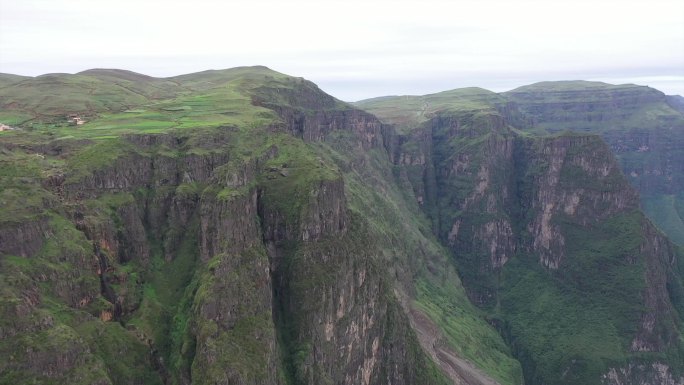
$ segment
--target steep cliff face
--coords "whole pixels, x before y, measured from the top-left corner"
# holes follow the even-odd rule
[[[529,168],[525,170],[533,191],[530,211],[533,215],[527,227],[533,238],[531,248],[540,258],[540,262],[543,266],[557,270],[565,256],[565,238],[562,231],[562,222],[553,219],[563,216],[582,226],[587,227],[623,212],[638,209],[638,196],[635,191],[626,187],[620,170],[598,137],[584,136],[566,136],[552,139],[543,139],[538,142],[525,146],[526,167],[540,167],[532,172]]]
[[[52,214],[80,241],[79,252],[63,262],[66,271],[45,278],[67,313],[98,304],[83,316],[98,328],[111,327],[135,342],[138,338],[149,348],[141,348],[140,367],[152,379],[183,383],[233,383],[276,384],[289,380],[298,383],[381,383],[382,374],[396,384],[422,376],[419,352],[405,318],[397,310],[391,282],[378,265],[369,235],[362,229],[364,218],[349,219],[342,175],[335,175],[322,160],[313,158],[314,165],[280,154],[277,146],[266,147],[265,153],[255,159],[214,164],[215,156],[180,155],[174,158],[148,151],[137,144],[110,166],[78,179],[70,178],[56,190],[63,191],[59,214]],[[86,366],[81,356],[100,364],[103,357],[85,347],[69,352],[48,351],[43,359],[31,356],[16,358],[20,366],[5,364],[10,373],[68,379],[70,371]],[[26,277],[27,288],[7,283],[25,303],[4,307],[10,324],[2,329],[11,343],[28,338],[40,330],[26,326],[46,305],[32,277]],[[33,231],[9,224],[5,237],[14,240],[3,253],[3,264],[35,263],[39,269],[48,230],[57,243],[64,240],[45,221]],[[73,323],[46,318],[40,324],[69,332],[76,342],[82,337]],[[110,368],[102,378],[118,383],[131,379]],[[209,179],[193,171],[195,163],[207,164]],[[62,248],[45,257],[61,258]],[[405,362],[410,351],[418,361]],[[18,247],[18,240],[37,247]],[[53,372],[40,369],[45,365],[54,365]],[[316,175],[310,168],[325,168]],[[60,353],[75,360],[58,359]]]
[[[494,294],[489,287],[493,285],[491,272],[500,268],[515,254],[516,246],[511,215],[508,211],[511,206],[514,192],[510,187],[510,180],[513,170],[514,138],[506,128],[500,116],[491,112],[486,115],[474,116],[467,114],[445,118],[435,118],[429,122],[435,149],[434,166],[436,170],[437,210],[439,214],[439,237],[453,250],[458,250],[460,261],[458,265],[459,271],[467,270],[473,273],[463,275],[466,287],[480,286],[481,290],[471,290],[471,299],[477,303],[485,303],[493,300]]]
[[[385,144],[391,140],[386,127],[371,115],[357,110],[326,109],[322,103],[319,112],[311,112],[312,105],[295,108],[282,108],[277,111],[287,123],[285,129],[293,135],[321,147],[312,153],[308,145],[278,156],[267,163],[268,172],[260,177],[259,209],[264,241],[270,257],[274,289],[274,316],[285,353],[284,366],[285,377],[292,383],[320,384],[445,383],[445,378],[423,352],[395,293],[397,285],[414,285],[403,280],[405,274],[417,273],[405,258],[400,262],[393,259],[416,247],[394,234],[382,233],[378,225],[387,227],[391,218],[375,218],[368,210],[366,199],[380,200],[364,182],[361,173],[374,176],[375,184],[385,189],[393,188]],[[390,272],[395,269],[402,272],[398,282]],[[385,243],[390,236],[398,242],[393,245]],[[387,262],[395,265],[388,272]],[[424,264],[419,259],[412,263]]]
[[[359,172],[370,167],[378,183],[395,191],[385,145],[392,141],[391,130],[369,114],[342,105],[306,81],[287,79],[285,88],[274,88],[272,79],[250,94],[282,117],[264,126],[224,127],[152,134],[127,134],[105,139],[59,140],[37,137],[41,142],[21,146],[21,135],[3,141],[3,161],[9,166],[3,175],[3,199],[13,203],[3,209],[0,228],[2,275],[2,317],[0,346],[2,381],[119,384],[189,383],[240,384],[446,384],[447,379],[421,348],[395,290],[415,292],[411,279],[429,256],[408,257],[419,245],[437,245],[419,234],[415,244],[381,232],[396,217],[376,219],[359,209],[366,197],[381,200],[362,184]],[[402,257],[390,273],[385,266],[398,255]],[[411,233],[421,234],[414,224],[405,225]],[[204,87],[201,78],[192,87]],[[13,199],[25,193],[24,202]]]
[[[526,121],[497,103],[481,104],[478,98],[467,100],[459,99],[400,136],[394,160],[410,183],[422,208],[433,220],[435,233],[450,249],[470,298],[488,312],[522,364],[526,382],[534,384],[649,383],[656,381],[682,382],[681,354],[681,270],[676,249],[639,211],[639,194],[630,187],[609,149],[598,136],[568,134],[550,137],[536,137],[522,133],[511,126]],[[385,98],[379,107],[372,101],[359,103],[392,123],[400,115],[396,111],[383,116],[384,106],[393,102]],[[636,106],[651,101],[628,91],[622,100],[613,103]],[[572,119],[578,112],[574,110],[557,119]],[[405,100],[397,98],[396,105],[400,110]],[[577,109],[590,111],[594,107],[572,106]],[[430,104],[433,95],[421,97]]]
[[[660,354],[648,358],[675,378],[679,376],[681,321],[674,304],[678,295],[667,289],[669,280],[676,288],[681,281],[673,247],[638,210],[639,204],[638,195],[629,186],[607,148],[598,137],[569,136],[550,139],[539,139],[526,145],[527,163],[520,175],[525,182],[518,187],[532,191],[530,208],[523,216],[526,227],[522,237],[524,250],[508,271],[504,267],[501,291],[501,305],[509,319],[507,326],[512,339],[518,332],[520,355],[524,368],[534,382],[575,383],[598,383],[598,379],[617,362],[638,362],[644,358],[635,352],[659,352],[667,357],[663,362]],[[532,351],[543,350],[542,344],[554,344],[564,340],[562,329],[575,338],[566,347],[559,349],[557,358],[552,354],[543,358]],[[591,352],[584,349],[593,344],[604,346],[602,352]],[[552,326],[535,325],[534,319],[550,321]],[[530,290],[546,293],[530,299]],[[643,383],[634,375],[628,383]],[[537,266],[546,267],[545,274]],[[524,276],[525,269],[533,271]]]
[[[517,127],[534,132],[553,132],[568,130],[601,134],[619,161],[622,170],[632,185],[640,192],[645,212],[672,240],[681,245],[684,240],[684,223],[682,219],[681,200],[684,189],[684,119],[678,97],[668,96],[652,88],[633,85],[616,86],[594,82],[543,82],[509,91],[503,94],[517,105],[527,124]]]

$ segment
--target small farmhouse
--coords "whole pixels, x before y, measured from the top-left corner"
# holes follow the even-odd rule
[[[67,121],[68,121],[70,125],[82,125],[86,123],[86,121],[78,115],[76,114],[71,114],[67,116]]]

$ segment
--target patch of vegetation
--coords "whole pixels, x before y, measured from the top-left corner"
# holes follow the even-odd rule
[[[106,324],[92,316],[111,306],[99,296],[100,282],[92,270],[92,244],[65,218],[50,212],[48,236],[41,250],[35,255],[28,257],[3,256],[0,272],[0,309],[1,319],[11,321],[6,325],[0,321],[0,328],[11,336],[0,341],[0,356],[7,358],[0,366],[0,383],[10,382],[19,384],[39,383],[52,384],[66,383],[83,384],[99,381],[116,384],[127,384],[141,379],[150,384],[161,384],[160,379],[147,360],[148,348],[115,322]],[[40,365],[49,369],[49,375],[45,375]],[[85,306],[81,300],[90,301]]]
[[[442,327],[448,343],[462,357],[473,363],[501,384],[523,384],[522,370],[519,362],[512,357],[512,353],[495,329],[485,322],[485,314],[471,304],[460,285],[459,279],[453,270],[445,274],[443,278],[431,282],[427,279],[423,278],[417,282],[417,306],[435,322]],[[447,285],[446,280],[455,282]]]
[[[263,281],[263,268],[269,264],[263,246],[257,245],[242,251],[238,254],[222,253],[214,256],[199,272],[200,279],[193,299],[192,312],[197,343],[197,350],[202,349],[203,355],[192,362],[192,381],[207,382],[225,378],[244,381],[265,381],[270,377],[269,363],[275,363],[271,343],[274,338],[274,328],[271,311],[270,289]],[[229,310],[220,312],[225,318],[207,318],[207,312],[216,307]]]
[[[121,324],[114,322],[102,322],[98,320],[93,320],[73,326],[79,335],[85,338],[93,354],[99,357],[106,368],[108,376],[114,385],[123,385],[138,382],[153,385],[160,385],[164,383],[158,374],[153,368],[152,362],[150,362],[150,348],[132,332],[125,329]]]
[[[332,166],[321,159],[311,146],[296,138],[283,134],[275,135],[270,142],[277,150],[277,155],[264,163],[263,170],[258,179],[259,184],[262,188],[262,197],[267,204],[272,205],[288,219],[293,224],[299,222],[299,215],[310,198],[311,191],[321,182],[339,180],[341,176],[338,169]]]
[[[640,213],[634,212],[616,216],[594,226],[584,227],[568,222],[563,223],[568,252],[557,271],[544,270],[533,255],[519,255],[509,261],[503,270],[501,308],[509,339],[523,366],[526,379],[532,383],[582,384],[598,384],[602,373],[608,368],[625,362],[632,337],[636,332],[643,304],[635,301],[643,289],[644,256],[640,255],[639,246],[642,242]]]
[[[150,269],[145,272],[145,280],[140,307],[130,318],[125,320],[126,324],[131,325],[153,340],[159,355],[167,364],[167,368],[177,382],[182,375],[189,379],[190,366],[194,357],[195,344],[192,329],[192,317],[191,306],[199,280],[197,235],[198,231],[198,218],[194,218],[186,230],[173,260],[168,261],[163,258],[161,248],[157,245],[153,249]]]
[[[437,385],[447,385],[453,383],[441,371],[439,367],[425,354],[416,336],[409,332],[406,328],[408,321],[404,312],[397,300],[392,293],[384,293],[388,303],[387,310],[387,324],[385,338],[385,344],[391,346],[397,343],[396,341],[402,341],[406,346],[406,362],[412,363],[410,366],[403,369],[411,374],[416,384]],[[404,321],[403,325],[396,321],[398,320]],[[382,372],[379,378],[385,378]]]
[[[0,354],[8,360],[0,364],[0,383],[7,384],[32,384],[37,383],[55,385],[63,383],[86,384],[96,381],[108,381],[108,376],[101,362],[93,356],[87,353],[87,347],[73,328],[63,324],[58,324],[51,327],[6,339],[0,340]],[[35,372],[27,370],[20,365],[29,354],[42,361],[46,368],[51,367],[49,372]],[[78,366],[60,366],[60,363],[76,363]],[[60,361],[56,362],[56,357],[60,357]]]
[[[69,172],[68,177],[68,181],[77,181],[84,176],[89,175],[95,170],[99,170],[111,165],[119,158],[128,153],[132,150],[132,146],[119,138],[115,139],[104,140],[88,146],[84,147],[67,159],[66,168]]]
[[[4,222],[12,222],[16,223],[38,218],[44,215],[48,207],[52,205],[54,197],[41,186],[42,179],[62,166],[61,161],[38,154],[26,152],[19,150],[6,150],[0,146],[0,224]]]
[[[196,363],[193,367],[194,381],[210,381],[214,379],[227,378],[240,379],[244,381],[264,381],[270,373],[265,359],[269,354],[268,340],[272,338],[273,328],[270,311],[254,316],[241,318],[232,329],[220,332],[213,321],[205,321],[197,337],[208,341],[205,347],[207,356],[215,357],[216,361],[205,367],[199,367]]]

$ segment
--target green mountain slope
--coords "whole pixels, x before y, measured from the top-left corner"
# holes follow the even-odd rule
[[[520,111],[515,103],[492,96],[484,107],[480,95],[464,102],[458,90],[450,103],[435,104],[428,119],[414,120],[414,127],[398,138],[400,145],[394,161],[408,179],[420,205],[429,216],[440,239],[450,250],[469,297],[490,315],[523,366],[526,383],[537,384],[665,383],[682,381],[681,287],[682,283],[681,253],[639,212],[640,199],[621,172],[609,148],[596,136],[578,133],[530,135],[529,110]],[[356,103],[389,123],[405,124],[404,115],[387,107],[393,105],[414,112],[406,97],[389,97]],[[608,86],[592,83],[587,93],[604,91]],[[435,95],[416,97],[429,106]],[[611,98],[601,94],[588,96],[586,100]],[[538,95],[540,105],[555,104]],[[556,85],[563,91],[575,83]]]
[[[378,98],[357,104],[383,119],[339,101],[309,82],[260,67],[241,67],[159,79],[127,71],[100,69],[30,78],[3,77],[0,87],[0,122],[19,128],[0,135],[0,383],[177,384],[623,384],[684,383],[682,320],[684,297],[682,253],[641,214],[639,196],[628,183],[652,187],[658,199],[642,198],[646,210],[676,231],[682,215],[674,163],[679,119],[673,101],[644,88],[575,82],[532,85],[512,96],[473,88],[420,96]],[[664,122],[672,124],[667,134],[648,132],[649,143],[670,155],[659,172],[622,173],[619,167],[661,165],[639,148],[609,138]],[[580,130],[603,133],[611,147],[595,135],[559,133],[577,124]],[[70,125],[68,116],[77,114],[86,124]],[[617,162],[611,152],[625,147]]]
[[[444,384],[452,382],[522,384],[522,369],[497,331],[469,301],[451,263],[411,193],[401,187],[392,162],[394,131],[371,115],[351,107],[321,92],[313,83],[259,67],[192,74],[169,79],[155,79],[119,70],[93,70],[74,75],[54,75],[25,80],[0,90],[1,117],[25,115],[17,130],[0,133],[0,291],[0,358],[0,383],[197,384]],[[84,115],[87,123],[70,127],[64,117],[72,112]],[[56,97],[46,107],[32,97],[47,90]]]

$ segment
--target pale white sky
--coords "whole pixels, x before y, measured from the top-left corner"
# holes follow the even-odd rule
[[[158,77],[246,65],[265,65],[278,71],[312,80],[330,94],[347,101],[391,94],[421,94],[468,86],[478,86],[499,92],[536,81],[586,79],[622,83],[630,82],[655,87],[669,94],[684,94],[684,1],[658,0],[568,0],[364,1],[182,0],[0,0],[0,72],[33,75],[55,72],[76,72],[91,68],[122,68]]]

